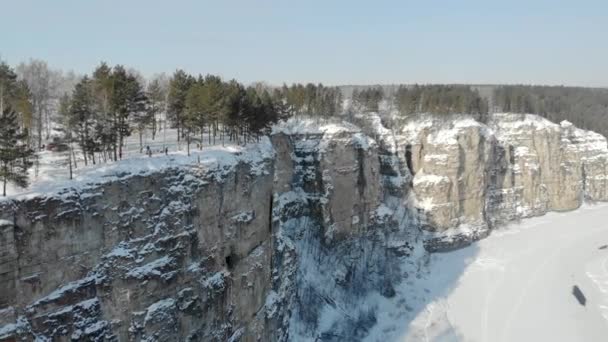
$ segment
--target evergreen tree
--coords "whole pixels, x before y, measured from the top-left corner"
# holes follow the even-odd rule
[[[128,78],[128,89],[127,108],[128,114],[134,124],[139,136],[140,148],[140,152],[143,152],[143,134],[146,128],[150,126],[155,119],[154,114],[149,108],[150,106],[150,101],[141,84],[134,75]]]
[[[94,101],[92,92],[91,81],[86,75],[75,87],[69,108],[69,115],[66,121],[66,130],[70,132],[74,132],[78,139],[78,143],[83,154],[85,165],[88,165],[88,160],[91,156],[93,163],[95,163],[94,154],[96,147],[96,137],[93,131],[95,126],[94,119]]]
[[[207,107],[206,103],[207,101],[205,97],[207,96],[205,86],[202,79],[199,79],[195,84],[190,87],[187,93],[185,103],[185,108],[183,116],[183,126],[184,132],[187,142],[187,152],[190,156],[190,147],[192,134],[199,130],[201,135],[200,144],[202,147],[203,141],[202,136],[204,127],[207,119],[206,114]]]
[[[214,145],[219,126],[220,121],[223,120],[222,115],[223,111],[222,111],[224,92],[224,84],[219,76],[207,75],[204,81],[204,93],[205,91],[204,102],[207,124],[209,127],[209,143],[211,143],[211,133],[213,133],[213,143]]]
[[[184,117],[186,106],[186,98],[189,88],[194,82],[193,78],[185,73],[183,70],[177,70],[174,74],[169,83],[168,102],[168,113],[169,118],[173,123],[174,127],[176,127],[178,132],[178,143],[180,139],[181,131],[183,125]]]
[[[26,82],[22,81],[18,81],[16,86],[14,99],[13,100],[13,104],[16,111],[20,117],[20,127],[25,130],[31,131],[33,123],[33,107],[31,101],[31,94],[28,87]],[[29,142],[30,147],[32,142]],[[27,138],[30,138],[29,134]]]
[[[2,61],[0,61],[0,113],[3,113],[5,108],[9,106],[15,92],[17,77],[13,69],[9,65]]]
[[[166,100],[167,94],[159,78],[154,78],[150,83],[147,88],[147,95],[149,99],[149,105],[148,109],[151,120],[152,139],[154,140],[158,129],[158,115],[165,112]]]
[[[113,68],[112,77],[113,89],[111,100],[111,107],[115,117],[114,128],[117,135],[117,140],[115,144],[118,148],[118,159],[122,159],[123,151],[124,139],[132,134],[132,129],[129,120],[138,115],[143,115],[146,110],[147,98],[140,83],[137,79],[135,75],[127,73],[123,66],[118,65]]]
[[[224,124],[227,128],[230,140],[237,141],[239,144],[239,131],[244,121],[244,113],[246,109],[246,92],[243,86],[234,79],[227,84],[225,93],[223,110]]]
[[[58,129],[63,132],[63,140],[68,144],[69,148],[66,165],[67,163],[69,170],[69,178],[72,179],[73,177],[73,170],[76,166],[76,162],[74,156],[73,146],[74,138],[74,133],[71,129],[70,121],[71,113],[71,104],[72,100],[68,94],[64,94],[60,99],[58,110],[61,126],[62,127]]]
[[[115,119],[113,123],[113,128],[116,135],[116,140],[114,143],[114,150],[115,158],[122,159],[123,140],[125,136],[130,136],[131,130],[128,124],[128,117],[129,113],[127,108],[128,104],[129,90],[129,76],[124,67],[120,65],[116,65],[113,69],[112,74],[112,84],[113,84],[111,100],[111,109]]]
[[[92,93],[94,97],[95,129],[95,138],[100,144],[100,149],[105,160],[108,157],[115,160],[118,158],[116,145],[117,137],[117,133],[114,128],[117,126],[117,117],[112,109],[113,83],[112,70],[104,61],[93,71],[92,82]]]
[[[34,154],[27,144],[27,134],[18,129],[18,122],[16,113],[9,108],[11,107],[6,107],[0,116],[0,180],[3,185],[3,196],[6,196],[6,191],[7,183],[10,182],[20,187],[25,188],[28,184],[28,169],[33,165],[32,160]]]

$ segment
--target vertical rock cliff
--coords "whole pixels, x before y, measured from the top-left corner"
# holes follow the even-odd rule
[[[313,340],[336,341],[364,339],[380,317],[378,299],[389,300],[422,268],[428,252],[453,249],[487,235],[498,224],[556,210],[574,210],[585,201],[608,201],[606,138],[577,128],[566,122],[556,124],[532,115],[496,114],[485,124],[466,116],[450,119],[422,115],[387,128],[375,114],[357,118],[357,125],[293,120],[277,127],[271,137],[250,150],[213,164],[173,167],[145,174],[128,174],[95,184],[71,188],[55,193],[0,201],[0,341],[5,340],[259,341]]]

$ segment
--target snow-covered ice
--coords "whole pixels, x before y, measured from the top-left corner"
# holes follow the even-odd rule
[[[605,341],[608,337],[608,248],[600,248],[608,244],[608,205],[600,204],[565,213],[553,213],[499,229],[489,237],[458,251],[431,255],[424,266],[426,270],[420,279],[408,279],[399,287],[395,299],[376,298],[378,309],[378,323],[370,332],[366,341],[464,341],[497,342],[524,341]],[[587,298],[586,306],[581,306],[571,292],[576,284]]]

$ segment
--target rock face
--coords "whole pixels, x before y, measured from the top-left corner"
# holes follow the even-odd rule
[[[403,155],[414,173],[413,190],[418,201],[418,207],[425,211],[427,230],[442,232],[449,228],[459,227],[475,231],[482,235],[497,224],[528,217],[542,215],[549,211],[573,210],[579,207],[585,199],[593,201],[606,201],[605,163],[608,153],[606,139],[598,134],[577,129],[567,122],[556,124],[537,116],[520,114],[494,114],[486,125],[465,117],[447,122],[437,118],[427,117],[409,122],[404,127],[399,138],[404,151]]]
[[[585,200],[608,201],[608,151],[605,137],[578,129],[566,122],[555,124],[533,115],[496,114],[485,124],[466,117],[451,120],[422,116],[387,130],[378,116],[358,117],[360,128],[349,124],[318,124],[296,120],[276,128],[270,139],[272,153],[252,152],[227,165],[168,168],[146,175],[126,175],[113,181],[27,198],[0,201],[0,341],[27,340],[213,341],[362,340],[378,319],[377,307],[364,304],[369,296],[394,297],[396,286],[412,275],[404,265],[414,262],[427,252],[456,248],[488,234],[492,228],[504,222],[542,214],[551,210],[573,210]]]
[[[270,219],[269,204],[272,194],[272,172],[252,178],[248,166],[242,165],[223,177],[221,182],[197,169],[175,169],[143,177],[132,177],[102,185],[91,192],[68,191],[57,198],[38,198],[13,204],[14,225],[3,226],[1,242],[9,247],[2,264],[0,306],[17,308],[22,330],[55,339],[74,340],[146,340],[227,339],[236,332],[230,324],[237,326],[249,321],[248,329],[255,332],[255,318],[265,301],[270,275],[271,242],[268,224]]]

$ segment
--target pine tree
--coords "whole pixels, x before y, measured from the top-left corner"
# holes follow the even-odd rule
[[[28,170],[33,164],[31,160],[34,154],[32,150],[27,146],[27,134],[18,130],[18,122],[16,113],[9,107],[6,107],[0,116],[0,180],[3,185],[3,196],[6,196],[6,188],[8,181],[18,186],[24,188],[28,186]]]
[[[130,128],[127,121],[128,117],[128,111],[127,107],[128,97],[128,75],[124,67],[120,65],[116,65],[113,69],[112,75],[113,89],[112,87],[111,106],[112,112],[114,116],[113,128],[116,135],[116,140],[114,143],[114,154],[116,160],[122,159],[122,146],[124,137],[130,135]]]
[[[33,107],[31,101],[31,95],[27,83],[23,81],[19,81],[16,86],[14,99],[13,101],[16,111],[20,117],[20,127],[25,130],[31,131],[33,123],[33,114],[34,116]],[[31,142],[29,142],[29,143],[31,147]]]
[[[94,103],[95,138],[100,144],[100,149],[105,160],[107,156],[111,159],[117,160],[117,151],[116,147],[117,133],[114,128],[117,124],[117,119],[112,110],[113,83],[112,70],[104,61],[93,71],[92,84]]]
[[[94,163],[95,142],[95,135],[93,132],[94,124],[93,117],[94,113],[93,109],[94,101],[91,89],[91,81],[86,75],[75,87],[70,105],[69,116],[66,121],[67,125],[66,129],[71,132],[75,132],[78,137],[78,142],[81,148],[86,166],[88,163],[88,156],[91,156]]]
[[[157,115],[165,111],[166,93],[166,89],[163,88],[159,79],[155,77],[149,84],[147,88],[147,95],[149,99],[149,105],[148,109],[151,119],[152,139],[154,140],[156,136],[158,129],[158,120]]]
[[[214,145],[219,126],[219,123],[222,118],[222,109],[224,93],[224,89],[225,87],[220,77],[212,75],[207,75],[204,80],[205,98],[204,96],[205,104],[206,120],[209,127],[209,141],[211,144],[211,133],[213,133],[213,143]]]
[[[234,140],[239,142],[239,128],[244,121],[244,115],[246,104],[246,92],[242,85],[235,80],[231,80],[226,87],[223,109],[224,111],[224,124],[227,128],[230,140]]]
[[[118,159],[122,159],[123,151],[124,139],[131,135],[132,129],[130,125],[130,119],[141,113],[145,112],[147,102],[147,98],[140,83],[137,79],[135,75],[128,74],[123,66],[118,65],[114,67],[112,75],[113,89],[111,107],[115,117],[114,128],[117,135],[117,141],[115,142],[118,152]]]
[[[0,61],[0,113],[3,113],[5,109],[10,103],[11,100],[14,95],[16,85],[16,81],[17,77],[13,69],[9,65],[2,61]]]
[[[187,152],[190,156],[190,146],[193,132],[199,131],[201,135],[200,144],[202,147],[203,141],[202,136],[204,128],[207,122],[207,109],[208,95],[206,91],[204,82],[201,77],[195,84],[190,87],[186,95],[185,106],[183,117],[183,126],[184,132],[187,142]]]
[[[68,144],[69,148],[67,160],[67,164],[69,169],[69,178],[72,179],[73,177],[73,168],[76,168],[73,148],[74,134],[69,123],[71,111],[71,99],[68,94],[64,94],[60,99],[58,111],[59,116],[62,126],[58,129],[63,132],[63,140]]]
[[[179,142],[181,133],[181,129],[183,125],[184,117],[186,106],[186,98],[189,89],[194,82],[193,78],[185,73],[183,70],[177,70],[174,74],[170,81],[168,96],[168,112],[169,118],[177,129],[178,133],[178,144]]]
[[[140,151],[143,151],[143,133],[146,128],[151,125],[154,120],[153,112],[149,110],[150,104],[148,97],[140,83],[133,75],[128,78],[128,87],[127,108],[128,114],[132,121],[135,125],[139,135]]]

